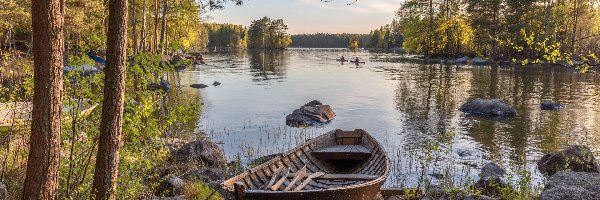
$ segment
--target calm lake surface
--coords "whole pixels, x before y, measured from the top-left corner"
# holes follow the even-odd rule
[[[525,170],[530,172],[534,183],[542,182],[544,177],[537,172],[535,164],[545,153],[562,149],[572,144],[582,144],[590,146],[598,157],[600,153],[600,105],[599,97],[600,79],[592,75],[579,74],[572,70],[560,67],[522,66],[505,67],[410,64],[400,60],[401,55],[389,53],[352,52],[338,49],[291,49],[286,51],[266,52],[212,53],[205,56],[208,65],[202,65],[183,73],[182,84],[204,83],[211,86],[199,91],[204,105],[201,118],[198,125],[211,139],[221,145],[230,160],[241,159],[244,164],[260,156],[283,152],[313,137],[334,129],[352,130],[359,128],[366,130],[382,143],[392,160],[393,170],[387,182],[388,186],[416,187],[425,179],[435,182],[445,178],[456,183],[462,183],[470,179],[478,180],[477,175],[483,165],[492,161],[498,163],[512,173]],[[294,128],[285,126],[285,116],[314,98],[331,106],[337,116],[332,122],[320,127],[306,128]],[[504,119],[487,119],[462,113],[457,109],[465,102],[473,98],[501,98],[518,110],[518,117]],[[565,104],[568,108],[558,111],[542,111],[539,104],[543,101],[553,101]],[[335,58],[342,55],[349,57],[360,57],[368,62],[360,65],[336,62]],[[218,80],[222,85],[214,87],[210,84]],[[522,174],[515,174],[515,180],[525,176]]]

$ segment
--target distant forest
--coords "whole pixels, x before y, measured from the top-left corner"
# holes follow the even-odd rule
[[[316,33],[314,34],[299,34],[291,36],[292,42],[290,46],[291,47],[316,48],[347,48],[353,45],[353,41],[358,41],[358,48],[365,48],[369,46],[370,38],[368,34],[350,34],[346,33],[340,34]]]

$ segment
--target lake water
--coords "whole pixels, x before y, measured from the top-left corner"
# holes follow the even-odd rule
[[[205,56],[207,63],[183,73],[182,84],[204,83],[211,86],[199,91],[204,105],[199,126],[214,141],[221,144],[230,161],[239,158],[245,163],[260,156],[283,152],[313,137],[334,129],[352,130],[359,128],[366,130],[382,143],[393,163],[392,173],[387,182],[388,186],[416,187],[426,179],[433,182],[441,180],[447,174],[446,178],[456,183],[462,183],[470,178],[476,180],[478,172],[484,164],[492,161],[501,165],[511,173],[522,171],[531,171],[533,183],[539,183],[544,179],[536,170],[535,162],[545,153],[559,150],[573,144],[582,144],[590,146],[598,157],[600,150],[600,103],[599,99],[600,79],[593,75],[580,74],[572,70],[560,67],[524,66],[503,67],[412,64],[404,62],[401,55],[389,53],[352,52],[340,49],[291,49],[286,51],[264,52],[212,53]],[[293,128],[285,125],[285,116],[314,98],[331,106],[337,116],[332,122],[320,127],[308,128]],[[518,117],[504,119],[488,119],[461,113],[458,109],[463,103],[474,98],[501,98],[518,110]],[[542,111],[539,104],[543,101],[553,101],[565,104],[568,108],[558,111]],[[349,57],[360,57],[368,62],[360,65],[336,62],[335,58],[342,55]],[[210,84],[217,80],[223,84],[214,88]],[[525,176],[517,173],[515,179]]]

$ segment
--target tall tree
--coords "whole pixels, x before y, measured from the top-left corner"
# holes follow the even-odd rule
[[[61,121],[63,74],[62,64],[63,58],[63,49],[64,1],[58,0],[49,0],[45,1],[32,1],[31,8],[32,20],[34,70],[34,91],[29,155],[22,199],[56,199],[58,186],[58,172],[60,152],[60,141]]]
[[[107,37],[107,63],[105,68],[104,95],[100,128],[99,145],[97,154],[92,191],[96,199],[115,199],[115,195],[117,183],[119,158],[119,151],[121,143],[121,137],[124,105],[126,53],[127,27],[127,0],[109,0],[109,13]]]

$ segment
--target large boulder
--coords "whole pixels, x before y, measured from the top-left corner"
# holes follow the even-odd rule
[[[483,99],[477,98],[466,103],[462,105],[459,109],[461,111],[467,113],[482,115],[491,116],[517,116],[517,111],[508,104],[502,100],[498,99]]]
[[[583,200],[600,199],[600,174],[596,173],[591,173],[567,171],[561,171],[550,177],[546,183],[545,187],[540,197],[540,200]]]
[[[225,178],[223,170],[222,170],[218,168],[196,168],[192,170],[190,170],[182,175],[181,178],[188,181],[201,180],[202,182],[209,183],[215,181],[222,180]]]
[[[202,166],[210,168],[216,168],[220,167],[223,162],[224,164],[224,154],[218,145],[210,141],[206,140],[198,140],[186,144],[172,152],[172,156],[175,162],[182,163],[192,163],[199,164]]]
[[[335,118],[336,116],[332,109],[331,109],[329,105],[323,105],[320,101],[314,100],[295,110],[290,114],[286,116],[286,124],[290,126],[314,126],[323,124],[328,122]]]
[[[544,174],[551,176],[560,171],[563,171],[569,169],[576,172],[592,172],[599,173],[600,169],[598,164],[595,159],[592,152],[587,146],[579,145],[573,145],[561,151],[544,155],[541,159],[537,162],[538,170]]]

